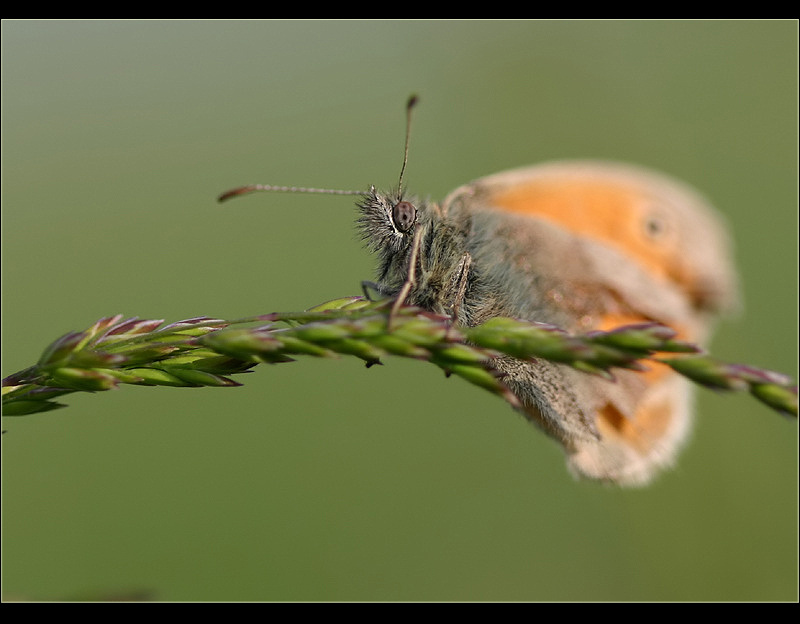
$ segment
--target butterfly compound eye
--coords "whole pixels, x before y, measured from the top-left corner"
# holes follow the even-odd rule
[[[394,205],[392,212],[392,219],[397,230],[402,233],[408,232],[414,224],[416,219],[416,209],[414,205],[406,201],[401,201]]]

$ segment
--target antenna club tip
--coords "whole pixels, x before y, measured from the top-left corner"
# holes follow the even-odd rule
[[[406,108],[409,110],[415,106],[418,103],[419,99],[418,95],[414,94],[410,95],[407,101]]]
[[[248,193],[254,191],[257,187],[251,185],[249,186],[239,187],[225,192],[219,195],[217,199],[218,203],[222,203],[234,197]]]

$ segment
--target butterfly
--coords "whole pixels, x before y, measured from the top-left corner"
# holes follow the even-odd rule
[[[220,200],[259,189],[359,194],[357,226],[379,263],[372,287],[382,295],[451,317],[455,326],[474,326],[498,315],[552,324],[574,333],[613,329],[628,324],[655,322],[674,328],[679,338],[701,345],[708,341],[716,319],[737,306],[738,290],[730,239],[723,219],[696,190],[663,174],[623,163],[581,160],[548,162],[482,177],[455,190],[439,203],[407,194],[402,183],[408,151],[408,124],[405,155],[398,185],[394,191],[345,191],[254,185],[229,191]],[[653,362],[646,371],[614,370],[614,380],[582,373],[568,366],[539,359],[527,362],[504,356],[494,362],[508,388],[519,398],[523,415],[561,445],[571,471],[578,476],[624,485],[644,485],[674,461],[692,429],[692,389],[687,381],[666,366]],[[416,98],[407,103],[407,123]]]

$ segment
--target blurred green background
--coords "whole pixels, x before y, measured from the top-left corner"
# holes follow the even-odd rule
[[[700,188],[728,217],[736,239],[746,308],[720,328],[712,351],[720,357],[797,375],[797,26],[794,21],[534,22],[2,21],[3,172],[2,247],[3,375],[33,364],[50,340],[112,314],[176,320],[202,314],[225,318],[303,309],[332,298],[360,293],[360,281],[372,278],[373,263],[354,232],[352,197],[261,195],[219,207],[214,197],[230,187],[255,182],[345,188],[394,185],[401,165],[405,99],[419,93],[406,180],[412,190],[439,199],[454,187],[486,174],[554,158],[595,157],[631,161],[668,172]],[[3,597],[56,600],[146,589],[163,600],[798,600],[798,427],[745,396],[699,392],[697,431],[677,467],[645,490],[625,491],[574,481],[566,472],[560,450],[498,400],[425,364],[395,360],[368,370],[356,361],[309,361],[256,369],[239,389],[124,388],[111,393],[69,396],[67,409],[3,422]]]

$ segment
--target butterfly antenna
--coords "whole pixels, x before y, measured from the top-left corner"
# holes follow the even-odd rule
[[[232,189],[221,194],[218,198],[218,202],[223,202],[231,198],[255,192],[260,192],[264,191],[271,192],[304,193],[310,193],[336,195],[362,195],[366,192],[362,190],[350,190],[328,189],[303,187],[256,184]]]
[[[407,163],[409,146],[410,131],[412,112],[413,107],[417,104],[419,99],[417,95],[411,95],[406,104],[406,124],[405,141],[403,161],[398,183],[398,192],[402,193],[402,182]]]
[[[254,184],[235,188],[222,193],[218,198],[218,202],[223,202],[235,197],[256,192],[310,193],[336,195],[364,195],[367,191],[360,190],[343,190],[288,186],[282,186],[259,184]],[[406,131],[403,162],[398,183],[398,192],[401,192],[403,178],[408,158],[409,140],[412,110],[418,101],[417,95],[411,95],[406,104]]]

